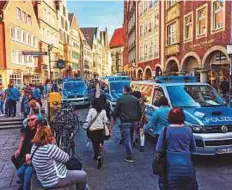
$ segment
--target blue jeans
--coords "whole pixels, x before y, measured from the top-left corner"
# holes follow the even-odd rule
[[[1,114],[4,114],[3,107],[4,103],[1,99],[0,102],[0,110]]]
[[[121,123],[120,126],[120,128],[122,132],[123,136],[125,140],[126,150],[126,152],[128,156],[132,156],[132,142],[133,132],[135,127],[135,123]]]
[[[33,169],[31,165],[27,165],[24,164],[17,170],[17,174],[19,178],[20,178],[23,183],[23,190],[30,190],[30,182],[32,175]]]

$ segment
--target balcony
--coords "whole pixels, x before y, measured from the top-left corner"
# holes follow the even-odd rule
[[[169,9],[167,10],[166,17],[166,23],[167,23],[179,17],[180,17],[180,5],[181,4],[177,3]]]
[[[168,46],[166,48],[166,55],[168,56],[172,55],[177,54],[180,52],[180,48],[179,44],[176,44]]]

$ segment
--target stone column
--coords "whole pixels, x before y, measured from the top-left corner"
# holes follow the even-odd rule
[[[200,82],[203,83],[207,83],[208,81],[207,82],[208,71],[207,70],[203,70],[201,71],[200,72]]]

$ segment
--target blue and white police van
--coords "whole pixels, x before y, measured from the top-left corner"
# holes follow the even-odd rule
[[[105,86],[104,91],[104,93],[106,97],[108,102],[109,102],[111,109],[112,110],[113,110],[115,106],[117,101],[123,94],[123,90],[124,86],[130,86],[131,81],[130,77],[126,76],[111,76],[106,79],[104,86]]]
[[[160,96],[164,96],[168,99],[170,107],[182,107],[184,111],[187,125],[191,127],[195,138],[197,149],[195,154],[204,155],[210,155],[232,153],[232,109],[213,87],[208,84],[197,82],[197,77],[181,76],[172,76],[168,77],[157,77],[155,81],[151,81],[131,82],[132,89],[142,89],[141,92],[148,100],[146,110],[146,114],[149,119],[156,108],[158,109],[158,100]],[[161,131],[157,131],[153,129],[147,132],[153,136],[159,135]]]
[[[76,78],[78,79],[65,79],[63,83],[62,94],[62,102],[69,102],[70,104],[74,106],[89,105],[88,89],[86,84],[85,83],[81,78]]]

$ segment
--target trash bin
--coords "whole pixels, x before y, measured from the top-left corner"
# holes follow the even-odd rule
[[[57,108],[61,107],[62,99],[61,94],[57,92],[51,92],[50,94],[49,92],[48,99],[48,120],[49,122],[53,120],[54,116],[55,110],[57,110]]]

